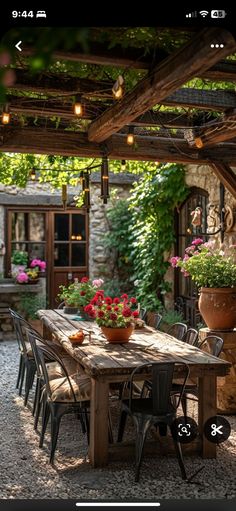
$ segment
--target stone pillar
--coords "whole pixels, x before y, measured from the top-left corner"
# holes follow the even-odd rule
[[[224,342],[223,348],[219,358],[227,361],[231,363],[230,373],[226,376],[217,378],[217,409],[219,413],[230,414],[236,414],[236,329],[226,331],[212,330],[208,328],[203,328],[199,330],[199,340],[202,341],[209,335],[215,335],[222,338]]]

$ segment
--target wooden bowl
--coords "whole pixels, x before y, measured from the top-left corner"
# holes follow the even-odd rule
[[[84,340],[85,336],[85,335],[82,330],[78,330],[75,334],[70,335],[69,338],[72,344],[82,344]]]

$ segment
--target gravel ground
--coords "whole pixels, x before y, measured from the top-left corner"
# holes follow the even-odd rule
[[[218,456],[216,460],[204,460],[200,457],[185,457],[187,474],[191,475],[200,468],[204,467],[191,484],[182,481],[176,459],[169,457],[158,457],[150,459],[144,459],[139,483],[134,483],[133,460],[131,459],[124,463],[113,462],[103,469],[93,469],[88,462],[86,440],[81,431],[80,425],[74,416],[65,416],[62,421],[55,460],[55,467],[51,467],[48,462],[49,433],[43,449],[38,448],[38,435],[33,428],[33,420],[30,407],[25,408],[15,388],[19,356],[16,341],[8,341],[0,344],[0,395],[1,409],[0,420],[1,442],[0,474],[0,499],[64,499],[117,501],[171,499],[193,498],[202,499],[231,499],[236,497],[236,416],[227,417],[231,424],[232,430],[230,438],[218,447]],[[118,416],[116,401],[113,405],[114,428]]]

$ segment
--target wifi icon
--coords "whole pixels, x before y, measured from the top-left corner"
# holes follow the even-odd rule
[[[209,13],[208,11],[200,11],[199,13],[202,17],[206,17]]]

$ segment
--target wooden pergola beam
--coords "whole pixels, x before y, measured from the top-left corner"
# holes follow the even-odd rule
[[[202,148],[208,147],[230,140],[234,139],[236,135],[236,110],[230,114],[221,116],[217,121],[208,124],[198,131],[195,140],[195,146],[199,148],[202,143]]]
[[[145,70],[150,69],[153,65],[153,52],[150,51],[148,54],[144,55],[142,50],[134,48],[124,48],[120,45],[113,46],[110,50],[105,44],[96,42],[96,44],[90,43],[89,48],[89,52],[79,51],[78,50],[67,52],[59,50],[55,50],[53,53],[54,60],[64,61],[79,62],[90,64],[100,65]],[[236,81],[236,65],[234,61],[221,61],[205,71],[199,71],[198,77],[201,78],[217,81]],[[155,63],[159,62],[168,56],[167,52],[160,48],[159,47],[155,55]],[[31,48],[24,48],[24,56],[31,56],[35,51]]]
[[[45,95],[50,94],[71,95],[91,93],[100,96],[108,93],[111,99],[112,97],[112,90],[113,81],[97,81],[85,78],[78,78],[70,76],[66,73],[62,74],[56,73],[44,73],[33,75],[27,71],[20,69],[14,69],[15,78],[15,82],[7,87],[11,89],[23,91],[31,91],[41,93]]]
[[[7,100],[11,113],[16,114],[22,114],[26,116],[36,116],[44,118],[49,117],[59,117],[63,119],[76,119],[72,106],[72,102],[64,99],[55,101],[50,99],[44,100],[26,97],[27,98],[16,96],[7,96]],[[161,126],[174,128],[181,127],[188,127],[192,122],[191,117],[177,113],[167,112],[158,112],[150,111],[135,119],[132,124],[136,126]],[[107,108],[98,102],[94,102],[84,101],[84,108],[83,119],[94,119],[98,113]],[[236,95],[235,97],[235,105],[236,103]]]
[[[236,199],[236,176],[235,174],[227,163],[218,162],[214,161],[214,162],[210,164],[215,174],[222,184],[225,186],[235,199]]]
[[[189,42],[171,55],[155,68],[151,74],[140,81],[132,91],[127,94],[124,98],[104,113],[90,125],[88,132],[88,137],[90,141],[102,142],[110,136],[120,130],[124,125],[128,124],[135,118],[162,101],[200,72],[204,71],[216,63],[220,58],[225,56],[232,52],[235,48],[235,39],[229,32],[217,28],[204,29],[195,35]],[[211,44],[216,44],[220,43],[224,44],[224,48],[211,48]]]
[[[86,134],[76,132],[59,130],[54,130],[39,128],[26,128],[0,127],[0,152],[24,153],[37,154],[49,154],[86,157],[103,157],[105,150],[109,158],[114,159],[122,159],[142,161],[165,161],[198,164],[211,164],[213,160],[227,163],[231,165],[236,165],[236,144],[223,144],[213,149],[207,149],[200,151],[189,147],[187,143],[181,139],[173,139],[160,137],[146,136],[137,136],[137,148],[128,146],[126,142],[126,136],[118,134],[114,136],[102,145],[88,141]]]

